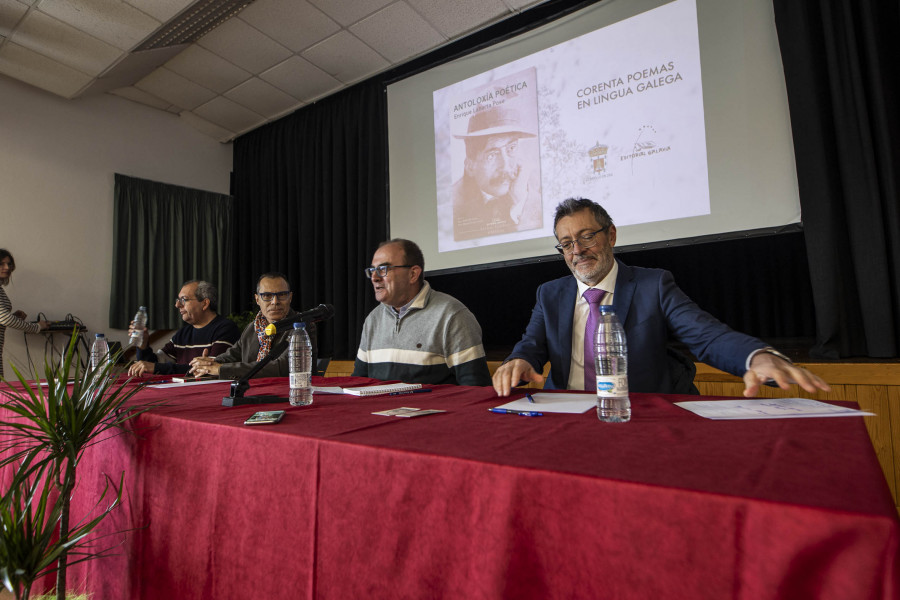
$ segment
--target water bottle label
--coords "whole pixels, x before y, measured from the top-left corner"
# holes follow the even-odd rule
[[[290,385],[290,389],[301,389],[306,388],[310,386],[311,378],[311,373],[307,372],[308,373],[292,373],[289,375]]]
[[[628,395],[628,386],[627,375],[596,375],[597,396],[602,397],[619,397]]]

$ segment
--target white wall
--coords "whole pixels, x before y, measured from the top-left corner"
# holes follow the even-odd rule
[[[0,247],[10,250],[18,267],[6,289],[15,309],[24,310],[32,321],[40,310],[51,320],[64,318],[68,312],[82,319],[91,334],[105,331],[111,340],[126,341],[126,331],[108,329],[113,243],[113,198],[115,173],[221,193],[229,193],[229,176],[232,166],[232,149],[192,129],[177,116],[109,95],[67,101],[0,75]],[[27,357],[23,332],[8,329],[3,354],[6,378],[15,378],[8,365],[24,366]],[[43,335],[27,335],[32,358],[40,365],[45,347]],[[58,347],[64,340],[63,334],[55,334]]]

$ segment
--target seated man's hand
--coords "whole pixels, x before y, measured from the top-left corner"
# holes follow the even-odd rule
[[[153,374],[155,368],[154,363],[147,361],[136,361],[129,367],[128,374],[130,376],[141,376],[145,374]]]
[[[493,386],[498,396],[504,397],[510,395],[511,389],[523,380],[530,382],[542,382],[544,378],[534,370],[530,363],[522,359],[513,359],[500,366],[495,372],[492,379]]]
[[[758,393],[760,386],[771,379],[782,389],[789,389],[791,384],[797,384],[805,390],[812,393],[820,390],[825,391],[831,391],[830,386],[818,376],[806,370],[767,352],[760,352],[751,359],[750,368],[743,376],[745,384],[744,397],[754,397]]]
[[[208,356],[208,349],[205,349],[202,356],[192,359],[190,365],[189,375],[193,375],[196,377],[208,374],[218,376],[220,367],[220,363],[217,363],[214,358]]]
[[[149,345],[149,341],[148,328],[144,325],[140,330],[142,334],[142,342],[139,348],[146,349]],[[137,329],[135,326],[134,320],[130,324],[128,332],[130,338],[134,333]]]

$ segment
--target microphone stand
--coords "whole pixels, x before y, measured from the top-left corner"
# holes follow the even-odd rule
[[[287,336],[277,345],[245,375],[231,383],[230,395],[223,398],[223,406],[230,407],[251,404],[258,404],[288,402],[289,398],[269,395],[249,396],[244,395],[249,388],[249,380],[274,358],[281,355],[288,347],[290,338]],[[308,311],[305,317],[300,314],[275,323],[276,329],[299,322],[307,323],[328,319],[335,313],[332,306],[323,304],[317,308],[324,309],[325,313],[310,315],[312,311]]]
[[[248,396],[244,396],[245,392],[249,389],[249,385],[248,381],[266,365],[270,363],[275,357],[279,356],[287,349],[289,342],[289,336],[286,336],[284,340],[277,345],[245,375],[239,379],[232,382],[229,396],[223,397],[222,405],[228,407],[250,404],[258,404],[288,402],[290,398],[268,395]]]

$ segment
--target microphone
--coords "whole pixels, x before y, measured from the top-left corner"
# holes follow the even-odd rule
[[[301,312],[294,316],[268,325],[265,330],[266,334],[271,336],[276,334],[278,330],[287,327],[292,327],[294,323],[304,322],[305,323],[313,323],[326,320],[334,316],[335,312],[333,305],[329,304],[320,304],[317,307]]]
[[[255,376],[263,367],[279,356],[287,349],[290,339],[286,337],[277,345],[272,348],[265,358],[261,360],[242,377],[232,382],[229,396],[223,397],[223,406],[231,407],[249,404],[255,404],[281,402],[285,402],[289,400],[283,397],[263,395],[255,396],[244,396],[249,389],[249,380]],[[302,312],[290,318],[269,324],[265,330],[266,335],[273,336],[277,333],[278,328],[285,328],[299,322],[311,323],[325,320],[332,317],[335,313],[334,307],[329,304],[321,304],[317,307]]]

